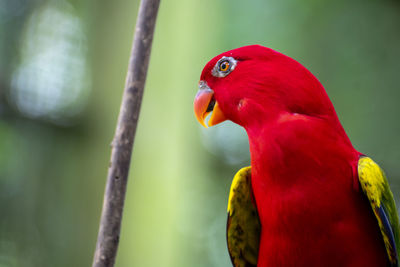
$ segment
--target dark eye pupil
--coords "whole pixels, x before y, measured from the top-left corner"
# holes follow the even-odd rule
[[[222,62],[221,66],[221,70],[224,71],[226,71],[227,70],[229,65],[228,64],[227,62]]]

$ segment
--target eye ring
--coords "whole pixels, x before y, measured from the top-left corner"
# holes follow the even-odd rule
[[[237,59],[236,61],[233,57],[229,57],[223,56],[222,58],[218,60],[218,61],[214,67],[211,72],[214,77],[218,77],[220,78],[225,77],[232,72],[235,68],[237,64]]]

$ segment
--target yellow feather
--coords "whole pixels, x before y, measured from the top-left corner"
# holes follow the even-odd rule
[[[228,203],[228,218],[227,235],[228,249],[233,263],[235,267],[239,267],[256,266],[257,262],[261,228],[257,211],[253,200],[251,184],[251,167],[241,168],[232,181]]]
[[[385,183],[385,179],[381,169],[371,158],[367,157],[362,157],[359,161],[358,166],[359,180],[361,184],[363,190],[366,194],[371,202],[374,203],[373,208],[380,207],[381,203],[382,195],[385,189],[384,185]]]
[[[396,252],[394,248],[391,244],[388,237],[384,227],[382,219],[377,210],[381,207],[382,201],[384,201],[384,193],[389,194],[393,201],[392,193],[388,187],[388,183],[382,170],[371,158],[367,157],[360,157],[358,164],[358,171],[360,184],[363,191],[368,198],[372,209],[377,220],[387,253],[389,258],[392,263],[396,263]]]

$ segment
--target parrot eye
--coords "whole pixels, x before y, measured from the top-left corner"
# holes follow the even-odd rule
[[[230,66],[229,61],[225,60],[226,61],[222,61],[219,65],[219,71],[225,72],[228,71]]]
[[[213,69],[212,71],[212,75],[216,77],[224,77],[226,76],[235,69],[237,62],[233,57],[227,57],[223,56],[216,64]]]

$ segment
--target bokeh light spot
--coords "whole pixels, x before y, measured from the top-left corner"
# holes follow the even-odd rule
[[[10,93],[10,99],[21,113],[29,117],[46,119],[61,124],[70,123],[72,118],[79,114],[87,101],[90,85],[90,81],[86,58],[87,44],[80,19],[74,12],[73,8],[65,2],[59,2],[55,5],[50,2],[34,12],[28,20],[22,39],[21,50],[21,62],[12,75],[12,89]]]

